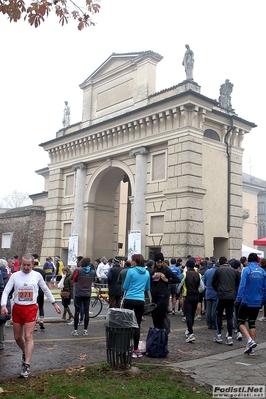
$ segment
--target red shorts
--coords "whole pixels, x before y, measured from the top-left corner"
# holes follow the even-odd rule
[[[37,320],[38,306],[37,304],[27,305],[19,305],[15,303],[13,306],[12,313],[12,318],[13,322],[23,325],[27,323],[35,322]]]

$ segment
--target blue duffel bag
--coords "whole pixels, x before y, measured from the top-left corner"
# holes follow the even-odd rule
[[[161,357],[166,357],[169,352],[168,349],[168,336],[166,330],[166,329],[152,328],[151,326],[148,332],[146,343],[146,356],[156,358]]]

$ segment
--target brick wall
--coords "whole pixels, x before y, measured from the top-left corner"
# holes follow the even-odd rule
[[[25,253],[34,253],[41,254],[43,236],[46,212],[42,206],[29,206],[12,209],[0,214],[0,258],[7,258],[12,257],[17,254],[20,260]],[[2,233],[13,233],[11,248],[2,248]]]

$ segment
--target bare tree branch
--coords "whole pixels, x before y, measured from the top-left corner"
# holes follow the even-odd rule
[[[33,202],[31,200],[29,197],[28,193],[23,193],[19,192],[16,190],[15,190],[10,194],[1,199],[1,205],[2,207],[11,208],[16,208],[24,206],[29,205]]]

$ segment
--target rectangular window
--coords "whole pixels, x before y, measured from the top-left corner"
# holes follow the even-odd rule
[[[259,221],[258,230],[258,238],[264,238],[265,236],[265,222],[263,221],[260,223]]]
[[[72,223],[63,223],[63,237],[65,238],[69,238],[69,237],[71,234],[72,227]]]
[[[164,220],[164,215],[158,215],[154,216],[151,216],[150,221],[150,234],[153,235],[159,234],[159,235],[163,234]]]
[[[151,172],[152,170],[151,177],[152,181],[156,181],[165,180],[166,178],[166,152],[161,153],[152,155]]]
[[[74,174],[69,174],[71,175],[66,175],[65,184],[65,196],[73,196],[74,194]]]
[[[258,202],[258,214],[261,215],[265,215],[265,202]]]
[[[3,233],[2,236],[2,249],[7,249],[11,248],[12,243],[13,233],[7,232],[9,233]]]

